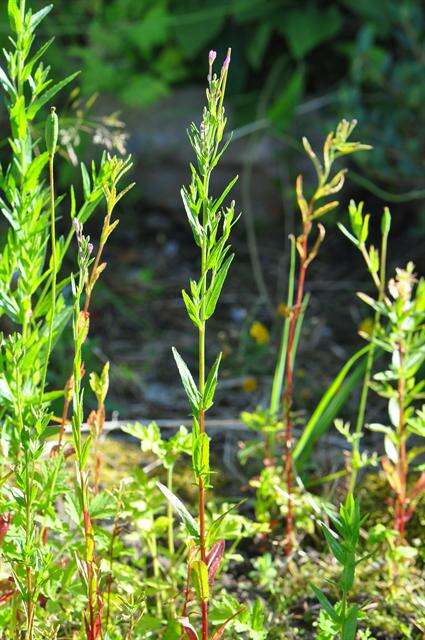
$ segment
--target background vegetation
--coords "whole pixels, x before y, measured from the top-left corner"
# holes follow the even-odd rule
[[[305,101],[315,99],[324,107],[324,115],[335,121],[335,116],[356,117],[361,123],[363,137],[376,147],[376,153],[367,158],[367,177],[379,186],[401,194],[423,188],[424,148],[425,53],[423,48],[425,21],[423,4],[416,0],[380,0],[374,3],[363,0],[338,0],[331,2],[316,0],[224,0],[201,2],[197,0],[77,0],[70,2],[59,0],[43,26],[44,35],[55,34],[56,40],[49,54],[55,73],[82,68],[81,87],[85,96],[100,92],[118,96],[124,106],[142,108],[152,104],[178,86],[203,81],[204,69],[200,61],[213,44],[221,55],[229,45],[234,51],[231,94],[237,107],[238,121],[245,124],[256,119],[258,99],[266,89],[268,94],[266,115],[280,131],[291,133],[291,123]],[[8,25],[2,14],[1,32],[4,40]],[[34,9],[42,7],[42,0],[34,0]],[[411,193],[401,200],[408,200],[418,194]]]

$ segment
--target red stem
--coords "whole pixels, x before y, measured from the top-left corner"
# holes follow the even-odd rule
[[[205,489],[204,478],[199,478],[199,514],[200,536],[200,554],[202,562],[207,564],[206,541],[205,505]],[[202,636],[202,640],[208,640],[208,602],[202,599],[201,604]],[[199,425],[201,433],[205,433],[205,413],[202,409],[199,414]]]
[[[301,311],[304,295],[305,280],[308,263],[307,264],[308,237],[311,227],[311,222],[305,221],[303,227],[302,242],[300,264],[295,305],[292,309],[288,337],[288,342],[285,367],[285,390],[283,396],[284,417],[285,425],[285,446],[284,463],[285,475],[288,499],[287,504],[286,531],[284,551],[286,555],[290,555],[293,549],[294,523],[292,490],[293,482],[293,468],[292,441],[293,425],[291,412],[292,410],[294,387],[294,375],[293,366],[295,337],[297,322]]]

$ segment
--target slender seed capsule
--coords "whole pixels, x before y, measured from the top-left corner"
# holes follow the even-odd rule
[[[58,139],[59,129],[59,120],[56,111],[55,107],[52,107],[49,115],[46,122],[45,135],[47,151],[48,151],[50,157],[54,156],[56,151]]]
[[[381,230],[384,235],[388,235],[389,232],[391,227],[391,216],[390,211],[388,207],[384,207],[384,213],[382,219],[381,226]]]

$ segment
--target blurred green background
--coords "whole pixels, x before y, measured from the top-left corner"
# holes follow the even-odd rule
[[[255,120],[260,98],[266,98],[266,115],[281,129],[289,128],[300,104],[313,98],[320,100],[328,118],[356,116],[361,123],[363,137],[375,145],[375,153],[368,156],[367,177],[400,193],[424,187],[425,99],[425,16],[424,3],[420,0],[256,0],[56,0],[54,10],[42,27],[46,36],[56,35],[56,43],[50,51],[50,63],[61,75],[76,68],[82,68],[81,87],[86,97],[95,92],[114,94],[125,105],[142,109],[168,94],[176,87],[205,80],[205,55],[211,46],[223,54],[227,46],[233,47],[233,62],[230,88],[241,124]],[[34,10],[46,4],[44,0],[33,0]],[[4,11],[0,32],[7,32]]]

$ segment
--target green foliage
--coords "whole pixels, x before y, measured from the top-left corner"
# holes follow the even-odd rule
[[[389,424],[371,424],[370,429],[383,433],[384,437],[385,455],[382,459],[382,464],[389,483],[395,495],[395,507],[394,526],[403,540],[407,522],[411,519],[418,500],[425,491],[425,471],[421,473],[412,487],[408,488],[409,466],[423,451],[423,447],[418,446],[407,452],[408,440],[412,434],[422,439],[425,435],[425,421],[424,408],[419,406],[425,383],[420,373],[425,360],[425,284],[423,280],[417,282],[414,272],[414,265],[410,261],[405,269],[397,269],[395,278],[391,279],[388,284],[389,295],[377,301],[363,294],[358,295],[385,319],[385,326],[379,326],[376,333],[372,338],[378,346],[391,356],[388,368],[374,375],[371,385],[376,392],[388,401],[388,410]]]
[[[71,75],[55,84],[43,59],[52,43],[35,48],[35,31],[50,14],[50,7],[34,12],[24,0],[8,0],[7,12],[12,32],[0,80],[9,119],[8,160],[0,171],[0,206],[8,228],[0,258],[0,313],[5,331],[0,337],[0,624],[2,640],[76,639],[141,640],[192,640],[309,638],[316,625],[319,638],[419,637],[423,632],[423,546],[407,524],[421,523],[425,473],[422,462],[424,429],[425,287],[411,263],[386,282],[386,252],[391,220],[388,210],[383,213],[379,250],[369,242],[370,216],[352,201],[349,208],[350,229],[341,229],[360,253],[378,294],[358,294],[376,313],[371,331],[362,333],[369,343],[344,365],[308,421],[294,452],[292,427],[300,420],[294,409],[294,369],[308,297],[304,290],[306,270],[317,254],[325,232],[318,220],[339,204],[329,199],[344,185],[344,171],[332,172],[335,159],[368,147],[349,141],[355,123],[343,120],[326,139],[320,159],[305,138],[302,143],[316,170],[317,186],[311,195],[305,196],[301,177],[297,182],[296,194],[302,222],[301,234],[292,238],[287,307],[269,407],[243,417],[251,429],[263,433],[267,443],[246,443],[244,462],[262,452],[265,465],[250,483],[257,493],[239,504],[233,495],[222,500],[212,490],[214,449],[206,418],[215,400],[222,354],[207,369],[206,328],[215,311],[232,262],[230,236],[237,217],[234,203],[226,203],[237,178],[232,179],[217,198],[211,195],[212,175],[228,145],[224,99],[230,61],[230,50],[218,75],[212,71],[217,53],[210,51],[207,98],[200,126],[192,125],[188,135],[196,156],[189,185],[182,189],[183,203],[199,254],[200,270],[183,293],[183,302],[196,333],[198,362],[196,379],[176,349],[173,353],[190,408],[192,431],[183,426],[166,439],[156,423],[130,425],[123,430],[138,441],[145,465],[118,482],[106,480],[103,439],[110,363],[86,375],[85,364],[94,290],[105,268],[104,249],[117,224],[116,209],[133,184],[126,184],[132,160],[103,155],[99,165],[81,166],[82,198],[78,205],[74,186],[67,195],[57,195],[55,182],[64,148],[61,121],[54,108],[43,114],[55,95],[75,78]],[[312,454],[361,374],[365,377],[355,429],[339,417],[334,425],[353,451],[346,468],[312,481],[314,487],[377,463],[379,452],[360,451],[369,387],[388,402],[388,420],[367,425],[383,436],[382,467],[389,489],[383,492],[376,476],[372,502],[367,489],[374,525],[364,533],[357,500],[350,494],[336,515],[325,490],[313,494],[297,476],[292,461],[315,463]],[[145,60],[167,39],[171,3],[99,2],[91,6],[98,19],[118,20],[121,11],[132,17],[125,32]],[[254,40],[248,63],[254,67],[267,50],[275,4],[239,1],[223,13],[221,4],[205,6],[201,15],[211,15],[208,33],[193,33],[190,44],[182,31],[175,36],[188,61],[233,14],[241,25],[268,14]],[[319,12],[313,2],[306,13],[290,5],[285,24],[277,29],[285,34],[292,57],[300,62],[341,29],[342,13],[337,7]],[[71,323],[73,355],[63,390],[52,385],[51,355],[64,340],[65,325]],[[286,96],[278,102],[275,114],[291,112],[303,86],[304,72],[298,67]],[[283,558],[281,524],[290,520],[300,542]],[[99,208],[105,209],[98,239],[90,240],[83,226]],[[73,245],[78,249],[73,272],[64,274],[67,254]],[[388,526],[384,496],[392,494],[393,527]],[[97,407],[86,416],[85,394],[91,388]],[[330,554],[324,550],[316,525],[327,513],[330,520],[321,526]],[[52,403],[63,402],[61,417],[55,416]],[[111,51],[123,32],[110,33]],[[311,598],[312,587],[322,608],[319,614]],[[375,374],[373,352],[384,366]],[[116,464],[118,444],[114,441],[112,466]],[[124,442],[125,457],[130,456],[130,442]],[[61,214],[61,234],[55,227]],[[315,228],[318,240],[309,242]],[[305,39],[295,37],[304,28]],[[75,3],[76,13],[85,3]]]
[[[359,613],[358,606],[349,602],[350,593],[353,589],[356,566],[359,560],[359,544],[361,520],[359,506],[351,494],[348,494],[345,504],[340,506],[339,515],[329,514],[334,530],[323,524],[323,532],[330,550],[337,561],[341,566],[341,573],[338,583],[340,600],[333,606],[322,591],[312,586],[322,607],[321,615],[318,622],[319,627],[318,640],[330,640],[337,637],[343,640],[354,640],[356,636]]]

